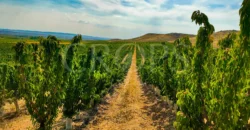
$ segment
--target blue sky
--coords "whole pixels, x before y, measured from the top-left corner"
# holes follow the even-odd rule
[[[210,21],[215,27],[216,31],[224,30],[239,29],[239,17],[238,12],[242,0],[0,0],[0,28],[2,28],[48,31],[79,33],[87,35],[98,36],[113,38],[130,38],[139,36],[148,33],[169,33],[174,32],[196,34],[199,27],[193,23],[190,18],[193,11],[200,10],[208,15]]]

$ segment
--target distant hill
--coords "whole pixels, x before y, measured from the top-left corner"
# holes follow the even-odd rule
[[[110,39],[109,41],[111,42],[122,41],[122,39]]]
[[[145,35],[130,39],[120,40],[122,39],[114,39],[110,40],[111,42],[114,41],[119,41],[136,42],[168,42],[173,42],[177,39],[187,36],[189,36],[190,40],[194,45],[196,40],[196,35],[191,34],[175,33],[161,34],[151,33],[147,33],[149,34],[145,34]],[[238,33],[240,32],[236,30],[225,30],[223,31],[216,32],[212,35],[214,39],[214,41],[213,45],[216,47],[217,44],[220,39],[225,38],[228,34],[233,32]]]
[[[49,35],[53,35],[60,39],[66,39],[64,40],[72,39],[76,34],[69,33],[53,32],[48,32],[36,31],[24,30],[20,30],[4,29],[0,29],[0,35],[16,36],[29,37],[36,37],[40,36],[47,37]],[[109,38],[98,37],[92,36],[82,35],[83,40],[109,40]]]
[[[146,34],[142,36],[135,38],[131,39],[127,39],[126,41],[141,42],[166,42],[164,41],[172,42],[179,38],[186,36],[189,36],[191,39],[191,37],[195,37],[195,35],[189,34],[176,33],[162,34],[149,33],[147,34]]]
[[[223,30],[225,31],[220,31],[213,34],[214,40],[214,41],[218,41],[217,42],[221,39],[226,37],[229,33],[234,33],[239,34],[239,31],[235,30]]]
[[[159,34],[153,33],[149,33],[142,36],[130,39],[114,39],[99,37],[83,35],[82,36],[84,40],[108,40],[111,42],[123,41],[124,42],[166,42],[173,42],[177,39],[182,37],[189,36],[192,43],[194,44],[196,40],[196,35],[190,34],[177,33]],[[76,34],[69,33],[53,32],[32,31],[28,30],[20,30],[4,29],[0,29],[0,35],[16,36],[25,37],[36,37],[41,36],[46,37],[49,35],[53,35],[59,38],[60,39],[66,39],[64,40],[72,39]],[[216,46],[219,40],[225,37],[230,33],[233,32],[237,33],[240,31],[234,30],[223,30],[225,31],[220,31],[213,34],[214,40],[214,46]]]

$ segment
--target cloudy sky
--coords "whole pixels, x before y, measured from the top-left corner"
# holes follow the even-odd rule
[[[78,33],[86,35],[114,38],[130,38],[139,36],[148,33],[167,33],[174,32],[196,34],[198,27],[194,22],[193,24],[190,18],[193,11],[200,10],[208,15],[210,21],[215,27],[217,31],[224,30],[239,29],[239,17],[238,13],[242,0],[0,0],[0,28],[18,29],[29,30],[50,31],[61,32]]]

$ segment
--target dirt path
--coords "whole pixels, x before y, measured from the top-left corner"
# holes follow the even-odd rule
[[[99,113],[97,115],[89,124],[86,129],[93,130],[143,130],[141,129],[147,130],[164,129],[169,128],[167,129],[172,129],[172,123],[169,123],[169,121],[173,122],[174,113],[170,117],[168,113],[172,113],[173,112],[165,108],[170,107],[165,103],[161,102],[150,89],[142,86],[138,77],[136,65],[136,48],[132,58],[132,63],[125,80],[123,84],[118,88],[113,96],[109,99],[108,99],[106,104],[102,105],[98,108]]]

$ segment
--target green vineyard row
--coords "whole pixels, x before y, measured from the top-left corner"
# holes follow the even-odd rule
[[[239,12],[240,16],[240,22],[241,34],[239,35],[232,33],[218,43],[220,47],[216,48],[212,48],[212,38],[211,36],[214,31],[214,27],[209,21],[207,16],[199,11],[195,11],[191,17],[194,22],[200,26],[197,36],[196,44],[192,45],[188,37],[186,37],[176,40],[172,47],[165,43],[159,44],[137,44],[137,48],[146,59],[144,64],[140,64],[141,58],[138,58],[139,71],[142,81],[159,87],[162,95],[167,96],[178,106],[178,108],[174,125],[176,129],[226,129],[230,130],[241,129],[250,129],[250,44],[250,0],[244,0],[241,8]]]
[[[54,121],[58,114],[59,108],[63,106],[63,115],[70,119],[80,111],[93,108],[96,104],[100,102],[101,98],[107,94],[113,85],[122,82],[126,74],[131,63],[132,54],[133,50],[127,49],[133,45],[122,45],[118,43],[110,45],[105,43],[80,44],[82,39],[80,35],[76,35],[72,40],[70,45],[61,45],[58,39],[53,36],[49,36],[46,38],[41,38],[39,44],[28,44],[24,42],[19,42],[13,46],[8,46],[9,51],[12,56],[11,61],[2,61],[0,65],[0,109],[7,101],[15,103],[17,114],[19,111],[17,100],[24,99],[29,113],[35,123],[39,124],[39,129],[44,130],[51,129]],[[123,59],[128,54],[128,58],[125,62],[121,63]]]

